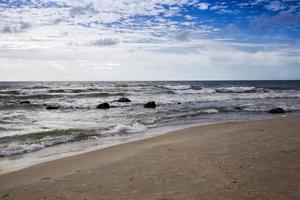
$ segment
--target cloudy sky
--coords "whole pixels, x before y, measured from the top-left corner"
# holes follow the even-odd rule
[[[0,0],[0,80],[152,80],[191,80],[282,79],[300,79],[300,0],[256,0],[248,1],[230,0],[226,1],[218,0],[72,0]]]

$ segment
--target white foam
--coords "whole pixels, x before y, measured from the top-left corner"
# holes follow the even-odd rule
[[[0,148],[0,156],[10,156],[25,153],[36,151],[44,148],[58,144],[66,143],[73,140],[74,137],[73,136],[69,136],[51,137],[48,136],[44,138],[33,143],[21,143],[15,142],[11,143],[6,146]]]
[[[256,88],[254,87],[226,87],[223,89],[226,89],[234,91],[239,91],[252,90]]]
[[[6,147],[0,150],[0,156],[8,156],[30,152],[38,150],[45,148],[45,146],[40,144],[25,144],[15,143],[11,143]]]
[[[176,93],[179,94],[209,94],[217,92],[214,90],[216,89],[210,88],[203,88],[200,90],[189,89],[185,90],[177,90]]]
[[[216,113],[218,113],[220,112],[216,109],[210,108],[211,109],[206,109],[201,112],[205,113],[210,114]]]
[[[134,123],[130,125],[120,124],[116,125],[114,128],[108,131],[106,131],[102,134],[111,134],[128,133],[138,133],[145,132],[147,129],[147,127],[141,124],[137,123]]]
[[[191,88],[191,85],[160,85],[160,87],[161,87],[173,90],[186,90]]]

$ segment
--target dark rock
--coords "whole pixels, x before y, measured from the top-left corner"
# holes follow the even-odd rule
[[[243,108],[239,106],[233,107],[237,110],[242,110]]]
[[[180,102],[176,103],[179,105],[182,103]]]
[[[59,109],[59,106],[51,105],[50,105],[45,108],[48,110],[52,110]]]
[[[144,108],[156,108],[156,103],[153,101],[149,102],[144,105]]]
[[[97,108],[98,109],[109,109],[110,107],[111,106],[107,103],[102,103],[98,105]]]
[[[131,102],[131,100],[127,98],[123,97],[119,99],[118,98],[117,102],[124,102],[122,103],[127,102]]]
[[[30,101],[26,100],[24,101],[20,101],[19,104],[30,104]]]
[[[268,113],[275,114],[285,113],[285,110],[281,108],[277,108],[273,109],[270,109],[268,112]]]

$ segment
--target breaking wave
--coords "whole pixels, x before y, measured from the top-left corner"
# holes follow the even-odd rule
[[[194,85],[161,85],[158,87],[166,89],[173,91],[176,94],[184,94],[211,93],[268,93],[271,91],[270,90],[265,88],[247,87],[229,87],[219,88],[209,87],[205,87]]]
[[[147,129],[147,127],[141,124],[137,123],[133,123],[131,124],[119,124],[115,126],[109,127],[102,130],[94,129],[66,129],[43,132],[32,133],[23,135],[8,136],[0,138],[0,157],[10,156],[14,155],[27,153],[39,150],[48,147],[72,142],[79,141],[96,137],[103,137],[115,135],[129,134],[145,132]]]
[[[177,90],[184,90],[191,89],[191,85],[158,85],[158,87],[166,89]]]
[[[50,93],[85,93],[94,91],[98,91],[100,89],[92,88],[88,88],[86,89],[51,89],[47,91]]]
[[[214,90],[218,93],[262,93],[264,92],[265,93],[270,91],[268,89],[252,87],[229,87],[225,88],[218,88]]]
[[[136,133],[145,132],[147,129],[147,127],[141,124],[137,123],[134,123],[129,125],[123,124],[119,124],[115,126],[115,127],[110,130],[104,132],[104,134],[121,134]]]

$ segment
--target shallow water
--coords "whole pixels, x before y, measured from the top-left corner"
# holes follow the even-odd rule
[[[170,134],[174,131],[180,130],[193,127],[206,125],[211,124],[215,124],[212,122],[210,123],[203,123],[180,125],[175,125],[163,127],[149,129],[143,133],[139,132],[134,133],[130,134],[115,135],[110,137],[97,137],[92,139],[73,142],[56,145],[26,154],[19,154],[0,158],[0,175],[10,172],[18,170],[35,165],[41,163],[66,157],[72,156],[85,153],[96,150],[102,149],[113,146],[125,143],[132,142],[145,139],[150,138],[164,134],[168,133]],[[252,119],[262,119],[271,118],[271,116],[258,116]],[[234,121],[243,121],[243,119],[235,119]]]

